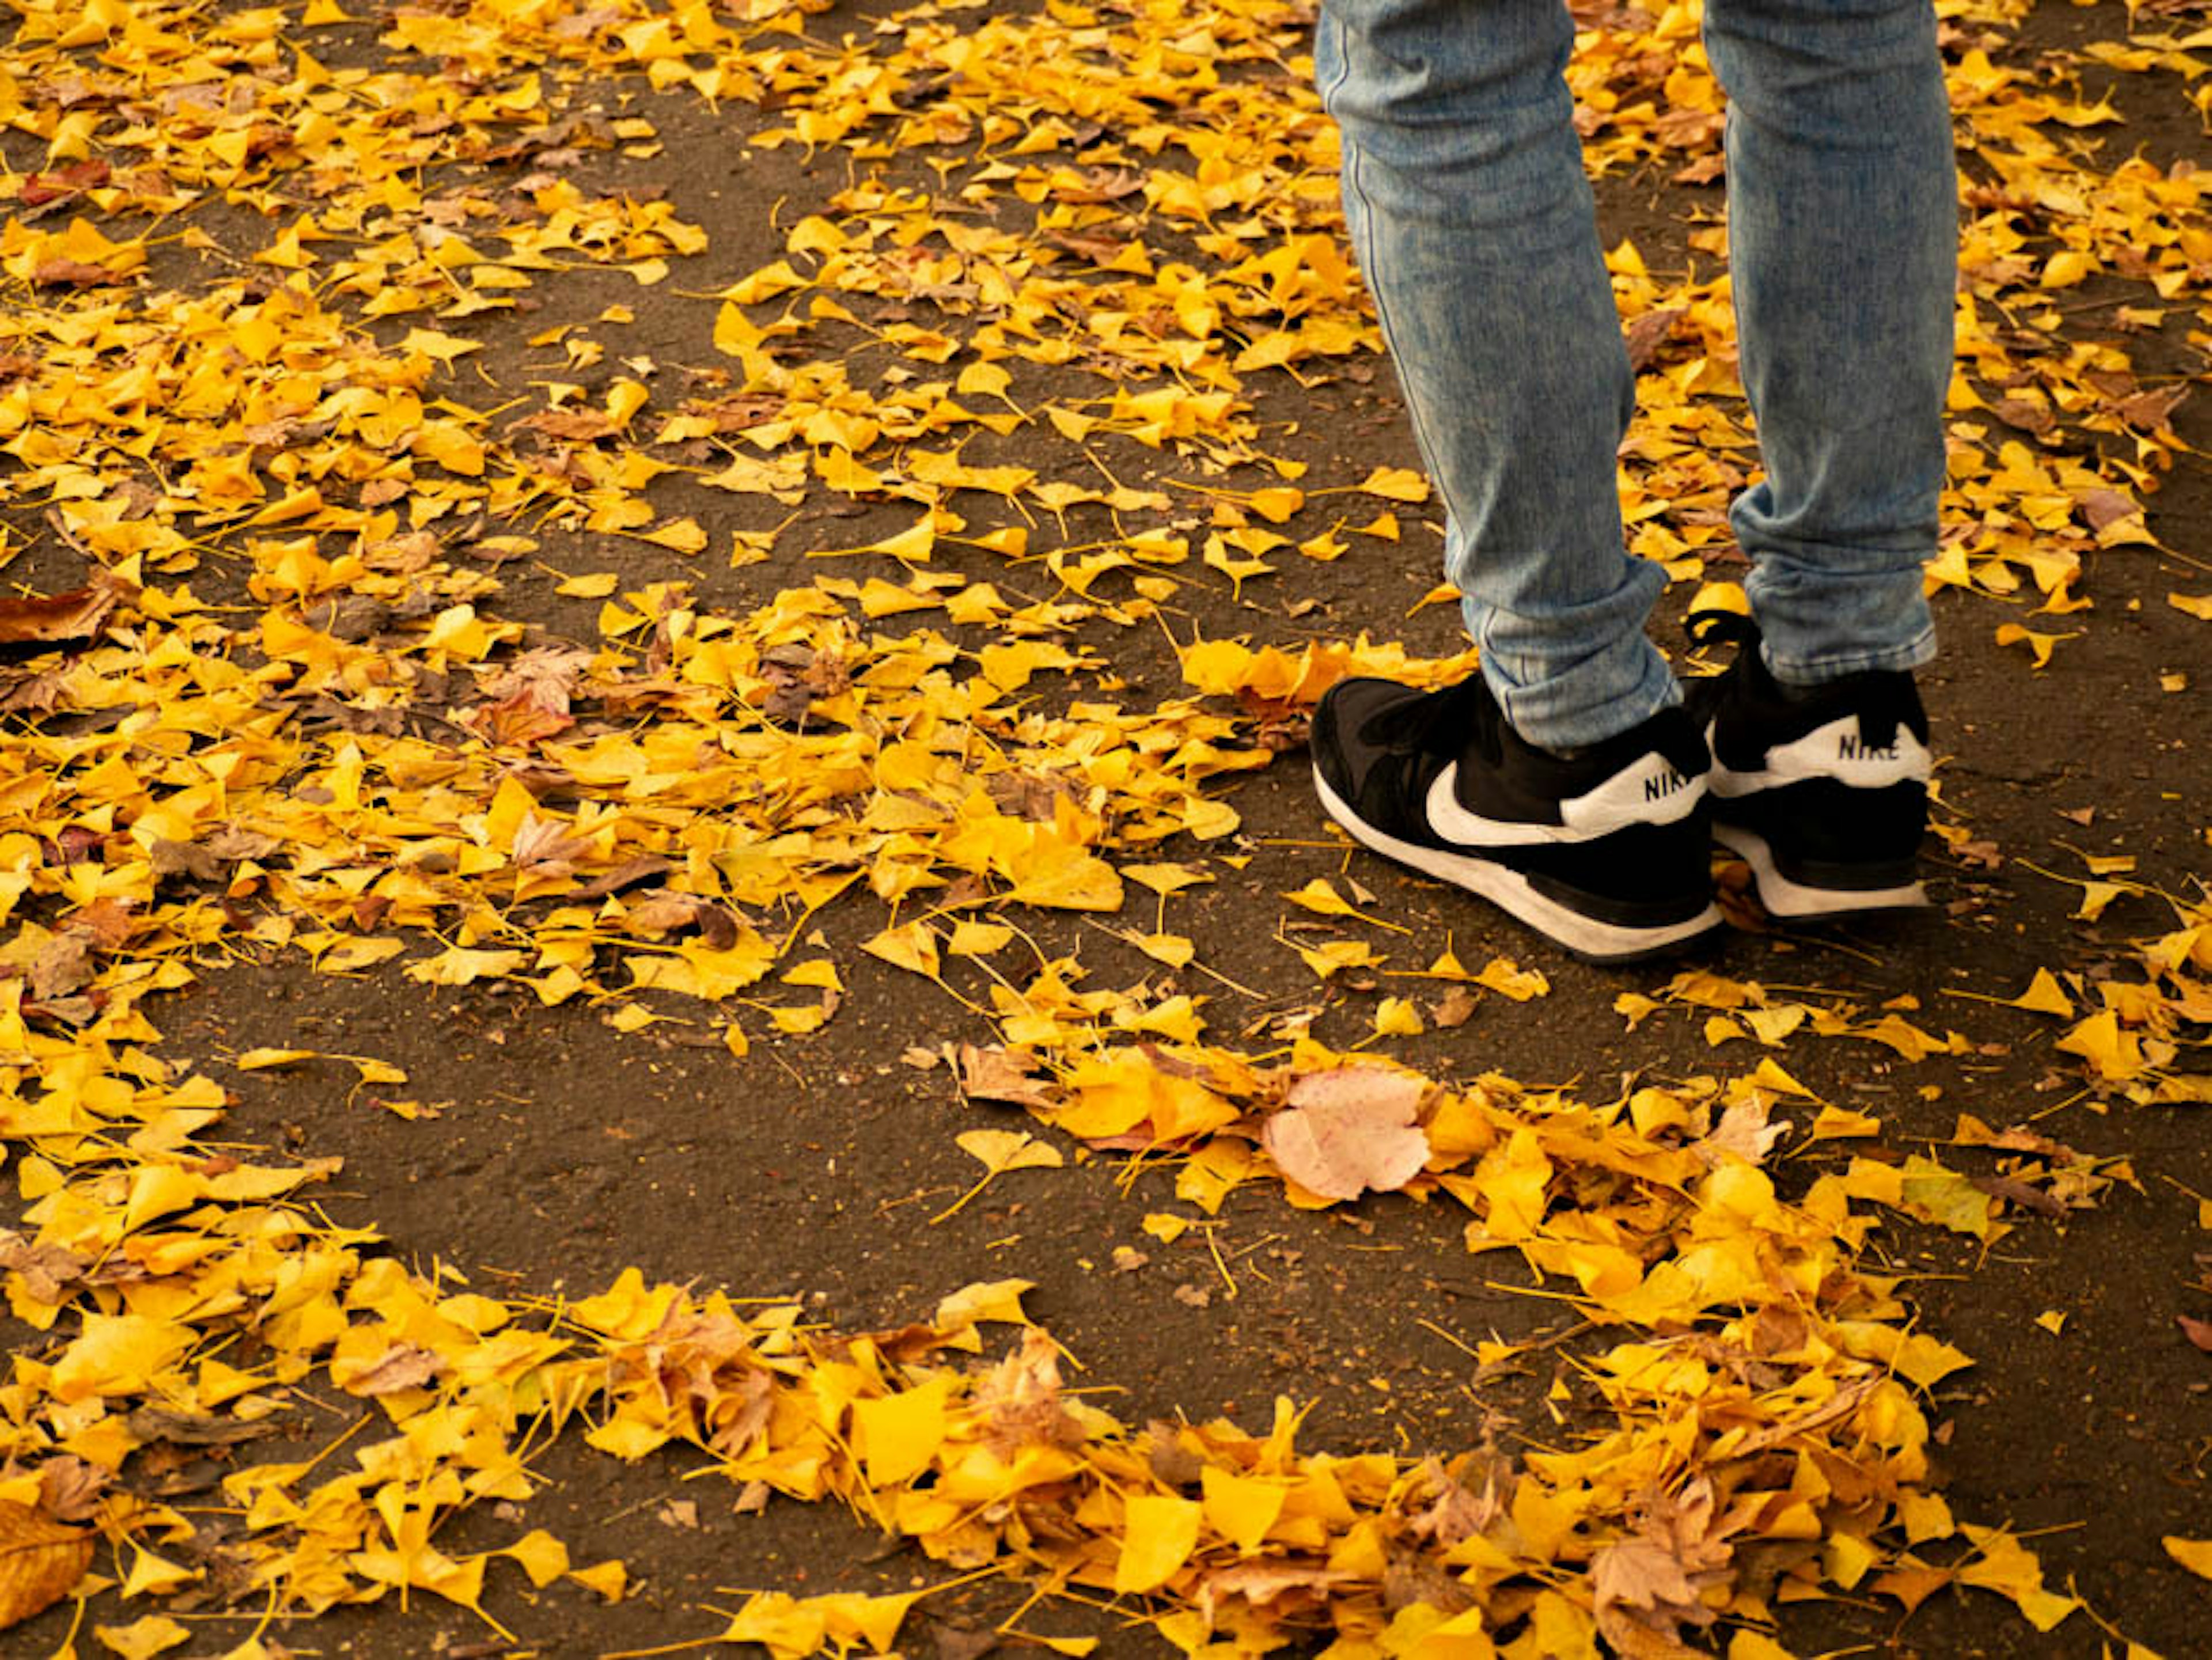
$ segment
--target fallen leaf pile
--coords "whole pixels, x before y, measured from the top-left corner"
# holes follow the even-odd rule
[[[1276,936],[1322,988],[1395,976],[1359,1053],[1319,1042],[1310,1008],[1228,1037],[1189,979],[1203,943],[1170,927],[1177,896],[1250,863],[1231,787],[1298,744],[1304,711],[1349,672],[1441,684],[1472,667],[1384,639],[1205,638],[1192,623],[1358,547],[1426,562],[1427,482],[1401,467],[1318,478],[1255,401],[1270,386],[1370,384],[1381,341],[1340,234],[1334,137],[1308,85],[1310,9],[1287,0],[1109,0],[1003,15],[924,3],[828,41],[803,3],[428,0],[356,18],[335,0],[252,7],[19,4],[0,89],[20,170],[1,178],[0,562],[75,574],[0,607],[0,1122],[24,1210],[0,1242],[12,1315],[40,1335],[0,1385],[0,1625],[74,1594],[131,1614],[97,1639],[133,1657],[183,1645],[196,1612],[301,1614],[423,1591],[480,1612],[501,1581],[623,1596],[630,1573],[532,1528],[491,1551],[441,1549],[445,1518],[538,1491],[532,1461],[557,1434],[630,1461],[672,1446],[757,1494],[837,1502],[947,1566],[1117,1599],[1193,1655],[1335,1639],[1340,1655],[1727,1654],[1769,1660],[1782,1601],[1841,1590],[1915,1605],[1948,1584],[1996,1591],[2044,1630],[2075,1610],[2011,1533],[1953,1517],[1929,1475],[1928,1392],[1968,1359],[1928,1332],[1867,1247],[1877,1230],[1931,1225],[1985,1244],[2133,1178],[2043,1134],[1963,1114],[1946,1157],[1843,1157],[1785,1183],[1777,1153],[1874,1137],[1880,1120],[1817,1097],[1776,1058],[1793,1043],[1835,1039],[1907,1067],[1980,1041],[1924,1012],[1682,972],[1617,1004],[1627,1024],[1691,1020],[1736,1073],[1604,1090],[1429,1077],[1386,1045],[1549,993],[1533,968],[1427,953],[1370,897],[1315,878]],[[1173,1161],[1177,1196],[1207,1214],[1248,1182],[1310,1209],[1399,1191],[1462,1207],[1470,1251],[1510,1250],[1593,1323],[1582,1421],[1551,1450],[1338,1455],[1300,1450],[1293,1402],[1271,1426],[1124,1424],[1069,1392],[1014,1280],[966,1288],[902,1331],[837,1335],[797,1306],[623,1277],[581,1302],[485,1296],[450,1270],[412,1271],[316,1203],[337,1163],[236,1146],[213,1063],[278,1069],[313,1049],[196,1055],[164,1036],[162,998],[246,952],[432,988],[507,980],[628,1031],[680,1017],[738,1056],[833,1022],[846,976],[884,965],[937,982],[982,1177],[1064,1166],[1066,1141]],[[1930,580],[1981,596],[2038,670],[2095,611],[2148,591],[2145,499],[2185,448],[2171,425],[2187,382],[2063,329],[2085,292],[2127,336],[2208,323],[2206,173],[2092,151],[2076,136],[2119,119],[2055,65],[2007,56],[2014,4],[1944,8],[1967,210],[1948,539]],[[1609,255],[1643,402],[1623,483],[1633,548],[1693,590],[1738,566],[1724,507],[1753,468],[1717,222],[1692,233],[1692,270],[1662,277],[1628,244]],[[2174,918],[2096,970],[2040,974],[2009,1006],[2050,1019],[2082,1093],[2148,1107],[2212,1099],[2190,1059],[2212,1020],[2212,909],[2090,860],[2080,916],[2128,896]],[[1721,102],[1685,7],[1586,11],[1571,80],[1593,168],[1717,179]],[[629,180],[703,106],[759,157],[836,156],[840,185],[779,215],[769,257],[719,289],[680,287],[726,234]],[[720,1635],[787,1655],[893,1649],[913,1596],[753,1596]],[[311,1384],[362,1409],[313,1458],[229,1466],[217,1509],[168,1502],[149,1462],[262,1437]],[[680,289],[690,310],[682,362],[621,352],[627,307],[530,331],[559,284]],[[1168,973],[1116,989],[1032,937],[1033,912],[1085,912]],[[2196,83],[2212,56],[2149,7],[2093,61]],[[561,598],[599,602],[586,640],[519,619],[520,583],[551,574]],[[1167,627],[1182,684],[1133,685],[1116,641]],[[811,927],[831,906],[863,918],[863,963],[838,961]],[[346,1055],[365,1085],[405,1085],[390,1062]]]

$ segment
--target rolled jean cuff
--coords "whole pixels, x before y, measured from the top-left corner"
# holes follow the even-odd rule
[[[1813,686],[1870,672],[1909,672],[1931,662],[1937,654],[1936,634],[1931,623],[1905,645],[1821,654],[1816,656],[1792,656],[1776,652],[1771,642],[1762,644],[1762,658],[1773,678],[1785,686]]]
[[[1517,684],[1489,655],[1484,657],[1483,672],[1511,728],[1528,743],[1559,752],[1595,745],[1637,727],[1682,700],[1682,692],[1664,658],[1640,632],[1600,655],[1603,660],[1585,662],[1574,675]],[[1620,690],[1591,697],[1591,690],[1609,684]]]

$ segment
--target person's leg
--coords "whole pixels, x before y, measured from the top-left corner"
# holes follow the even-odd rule
[[[1317,81],[1343,137],[1343,196],[1356,256],[1373,295],[1425,459],[1448,512],[1446,573],[1462,591],[1488,684],[1519,735],[1553,750],[1588,746],[1635,727],[1677,698],[1670,672],[1642,629],[1664,577],[1656,566],[1624,554],[1615,458],[1632,406],[1632,385],[1563,75],[1573,25],[1561,0],[1324,0],[1316,42]]]
[[[1481,650],[1482,674],[1431,693],[1366,678],[1334,686],[1316,710],[1311,733],[1317,790],[1328,814],[1367,848],[1484,897],[1571,951],[1607,961],[1672,949],[1720,921],[1711,901],[1704,743],[1643,625],[1664,580],[1657,568],[1623,552],[1615,457],[1631,410],[1633,389],[1562,74],[1573,35],[1561,0],[1324,0],[1316,59],[1324,100],[1342,129],[1346,216],[1448,522],[1447,565]]]
[[[1729,100],[1726,137],[1729,233],[1743,380],[1753,407],[1766,477],[1735,503],[1732,521],[1753,567],[1747,588],[1764,636],[1764,660],[1784,685],[1809,685],[1868,670],[1911,670],[1936,651],[1921,568],[1936,551],[1945,463],[1943,409],[1951,373],[1958,204],[1951,125],[1930,0],[1709,0],[1705,24],[1708,52]]]
[[[1936,550],[1944,464],[1943,409],[1951,369],[1957,203],[1951,126],[1929,0],[1707,0],[1707,48],[1730,99],[1727,135],[1729,238],[1743,379],[1753,408],[1766,477],[1735,503],[1731,519],[1753,569],[1747,587],[1755,621],[1711,619],[1744,647],[1727,675],[1694,686],[1690,702],[1711,745],[1714,835],[1747,860],[1763,903],[1777,916],[1813,917],[1920,903],[1916,863],[1925,822],[1929,727],[1911,672],[1936,649],[1922,568]]]

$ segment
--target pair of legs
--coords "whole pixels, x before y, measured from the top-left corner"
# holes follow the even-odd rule
[[[1656,567],[1624,553],[1615,458],[1633,405],[1633,388],[1564,78],[1574,27],[1562,0],[1325,0],[1316,44],[1316,79],[1343,135],[1343,192],[1351,234],[1408,399],[1418,441],[1449,512],[1446,573],[1460,588],[1490,690],[1516,735],[1547,750],[1580,751],[1638,727],[1681,695],[1643,626],[1664,579]],[[1705,47],[1729,100],[1726,144],[1729,246],[1743,379],[1754,413],[1766,477],[1733,504],[1732,524],[1753,569],[1747,585],[1763,639],[1764,666],[1786,688],[1918,666],[1935,651],[1921,567],[1936,549],[1955,274],[1956,198],[1950,121],[1929,0],[1706,0]]]

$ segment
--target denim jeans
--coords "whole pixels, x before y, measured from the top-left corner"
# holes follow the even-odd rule
[[[1561,0],[1324,0],[1316,46],[1316,79],[1343,137],[1343,195],[1356,255],[1372,291],[1423,454],[1448,512],[1446,559],[1493,691],[1524,739],[1557,748],[1589,745],[1635,726],[1680,695],[1643,624],[1665,580],[1658,567],[1624,551],[1615,457],[1633,408],[1633,386],[1564,80],[1573,25]],[[1936,550],[1952,340],[1958,214],[1951,126],[1929,0],[1706,0],[1705,47],[1729,100],[1725,145],[1729,243],[1741,372],[1756,423],[1765,474],[1731,508],[1769,667],[1784,683],[1814,684],[1863,670],[1913,668],[1935,652],[1920,568]]]

